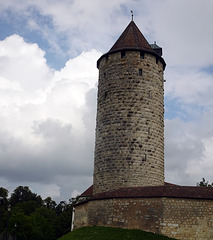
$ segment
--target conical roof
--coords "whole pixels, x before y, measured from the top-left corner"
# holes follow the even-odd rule
[[[98,60],[97,62],[97,66],[99,69],[99,64],[101,60],[105,57],[108,57],[108,55],[124,50],[125,51],[142,51],[146,53],[148,53],[155,56],[159,59],[160,59],[165,69],[166,64],[163,58],[161,57],[162,53],[161,51],[161,54],[158,53],[152,48],[143,35],[133,20],[132,20],[118,39],[109,51],[101,56]]]
[[[147,50],[152,52],[153,50],[141,32],[136,25],[134,21],[131,21],[124,31],[112,47],[108,53],[124,49],[136,49]]]

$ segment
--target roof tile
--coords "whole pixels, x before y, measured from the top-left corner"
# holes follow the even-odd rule
[[[151,47],[141,32],[136,25],[134,21],[131,21],[124,31],[112,47],[109,52],[115,51],[123,49],[141,49],[151,51],[153,51]]]
[[[165,182],[164,186],[160,186],[138,187],[131,187],[121,188],[117,190],[107,192],[103,192],[95,195],[93,195],[93,186],[92,186],[88,189],[81,195],[82,197],[86,196],[90,196],[93,200],[101,199],[114,198],[134,198],[155,197],[159,197],[180,198],[201,199],[209,199],[213,200],[213,187],[181,186]]]

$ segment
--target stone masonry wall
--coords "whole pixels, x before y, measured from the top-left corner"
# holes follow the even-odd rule
[[[80,205],[76,206],[75,210],[74,221],[74,228],[79,228],[90,225],[88,223],[88,202],[86,202]]]
[[[94,194],[124,187],[149,186],[164,185],[164,91],[163,68],[161,61],[157,61],[155,56],[145,53],[142,59],[139,51],[126,51],[125,58],[121,58],[121,52],[112,54],[100,60],[99,69],[98,104],[96,126],[96,136],[94,170]]]
[[[164,215],[163,222],[160,222],[161,233],[165,235],[184,240],[209,240],[213,239],[213,200],[207,200],[185,199],[175,199],[166,198],[162,199],[164,207]]]
[[[75,219],[75,229],[84,226],[90,226],[94,225],[126,228],[131,229],[141,229],[143,230],[161,234],[181,240],[213,240],[213,200],[207,200],[185,199],[171,198],[129,198],[124,199],[110,199],[91,201],[86,204],[86,208],[82,208],[82,205],[77,206]],[[88,212],[84,211],[87,207]],[[77,221],[78,217],[82,218]]]
[[[91,225],[109,226],[114,227],[141,229],[152,232],[159,233],[159,222],[162,217],[163,207],[161,200],[156,198],[150,199],[111,199],[107,200],[95,201],[90,202],[88,214],[88,223]]]

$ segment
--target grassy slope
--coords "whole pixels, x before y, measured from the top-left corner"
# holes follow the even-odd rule
[[[94,226],[96,227],[86,227],[79,229],[76,230],[67,234],[57,240],[167,240],[172,239],[174,238],[170,238],[160,235],[151,233],[142,231],[143,230],[131,230],[116,228],[102,227],[98,227]]]

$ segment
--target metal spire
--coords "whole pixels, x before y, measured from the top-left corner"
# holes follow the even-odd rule
[[[132,18],[132,22],[133,20],[133,15],[134,17],[133,12],[132,10],[131,10]]]

